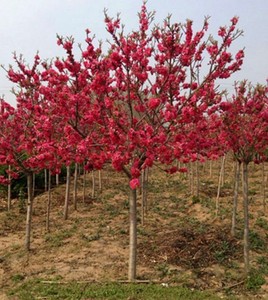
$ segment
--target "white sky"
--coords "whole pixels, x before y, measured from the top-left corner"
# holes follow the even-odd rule
[[[43,0],[0,0],[0,39],[1,43],[0,58],[0,63],[6,66],[10,64],[14,65],[12,53],[23,54],[27,63],[32,63],[34,56],[38,50],[42,59],[65,55],[56,42],[56,34],[74,37],[77,43],[83,42],[85,35],[85,29],[89,28],[95,34],[97,39],[105,41],[108,36],[105,31],[103,9],[107,7],[109,16],[116,16],[117,11],[121,13],[122,20],[127,29],[137,28],[137,14],[142,3],[140,0]],[[209,32],[216,35],[219,26],[229,25],[229,21],[234,15],[239,16],[238,27],[244,31],[244,36],[239,38],[235,43],[234,51],[245,47],[246,58],[241,71],[225,81],[224,87],[228,88],[233,85],[234,80],[240,80],[247,79],[254,84],[258,82],[265,85],[268,77],[268,0],[166,0],[162,1],[148,0],[147,7],[156,11],[155,23],[160,23],[171,12],[173,22],[184,22],[187,18],[193,20],[196,29],[200,28],[205,16],[211,15]],[[0,69],[0,95],[4,95],[6,100],[14,105],[15,101],[10,92],[12,85],[6,78],[4,70]]]

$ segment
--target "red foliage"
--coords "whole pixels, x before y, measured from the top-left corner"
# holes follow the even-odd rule
[[[58,37],[57,42],[66,52],[66,57],[62,59],[57,58],[52,64],[40,63],[39,55],[35,56],[33,67],[29,68],[15,56],[18,72],[11,68],[8,72],[9,79],[17,84],[21,89],[17,96],[18,106],[11,122],[12,127],[16,132],[6,136],[10,144],[14,143],[12,150],[8,150],[2,155],[13,158],[8,161],[14,163],[19,156],[14,156],[14,150],[24,155],[20,163],[23,167],[32,169],[49,168],[57,171],[62,163],[69,164],[73,161],[80,162],[87,160],[87,169],[102,168],[104,163],[110,162],[117,171],[124,171],[129,178],[132,188],[138,186],[138,179],[142,169],[152,166],[156,160],[169,165],[176,159],[184,161],[203,160],[208,156],[217,155],[215,144],[215,131],[218,125],[215,113],[222,97],[215,87],[215,80],[219,78],[228,78],[241,67],[244,55],[242,50],[233,56],[229,50],[232,43],[242,32],[235,30],[237,18],[232,18],[230,27],[220,27],[218,34],[220,42],[206,36],[209,22],[206,18],[200,31],[194,32],[192,20],[184,24],[172,23],[171,18],[167,18],[162,25],[152,27],[153,13],[148,12],[144,3],[139,14],[139,29],[126,34],[119,18],[113,19],[106,14],[105,21],[107,30],[111,35],[112,41],[106,54],[102,53],[101,45],[95,46],[89,30],[86,30],[86,48],[82,49],[81,58],[76,59],[74,53],[74,39]],[[2,145],[4,149],[9,147],[3,140]],[[1,117],[3,120],[8,117],[4,112]],[[263,119],[268,117],[263,113]]]
[[[244,81],[236,85],[236,93],[228,103],[223,103],[220,107],[222,108],[223,130],[223,137],[226,141],[228,145],[233,151],[236,157],[239,161],[248,163],[252,161],[259,161],[267,159],[268,129],[268,120],[267,116],[268,112],[268,91],[267,87],[259,85],[253,86]]]

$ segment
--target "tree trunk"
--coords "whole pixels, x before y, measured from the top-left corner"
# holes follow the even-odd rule
[[[34,197],[35,193],[35,182],[36,176],[34,172],[32,175],[32,197]]]
[[[226,155],[224,155],[222,159],[222,172],[221,181],[221,185],[223,188],[225,181],[225,169]]]
[[[56,186],[59,186],[59,174],[56,174]]]
[[[98,171],[99,179],[99,190],[101,194],[102,191],[102,175],[101,170]]]
[[[249,271],[249,222],[248,203],[248,163],[244,162],[243,163],[243,170],[242,174],[243,186],[243,193],[244,213],[244,258],[245,272],[248,273]]]
[[[92,169],[92,198],[95,198],[95,179],[94,172]]]
[[[196,163],[196,195],[199,199],[200,193],[200,167],[198,159],[195,163]]]
[[[148,212],[148,190],[149,174],[149,168],[146,168],[145,176],[146,186],[147,184],[146,189],[146,195],[145,210],[146,215]]]
[[[209,162],[209,177],[212,178],[212,163],[213,163],[211,159]]]
[[[189,191],[191,195],[194,195],[194,179],[193,164],[191,161],[188,165],[189,166],[188,170],[189,170],[188,174],[189,186]]]
[[[78,174],[78,165],[79,164],[75,163],[74,181],[74,189],[73,196],[74,210],[77,210],[77,190]]]
[[[266,208],[266,187],[265,172],[265,164],[263,161],[262,166],[262,184],[261,191],[263,202],[262,200],[263,204],[263,210],[265,214]]]
[[[30,249],[30,241],[31,233],[32,217],[33,199],[33,174],[32,172],[27,174],[27,190],[28,194],[27,203],[27,207],[26,224],[26,228],[25,247],[28,252]]]
[[[141,197],[142,201],[141,203],[142,209],[142,225],[144,225],[145,215],[146,212],[147,214],[147,192],[148,174],[148,170],[147,168],[142,171],[142,187],[141,191],[142,193]]]
[[[78,178],[82,177],[81,176],[81,164],[78,164]]]
[[[86,188],[86,171],[84,166],[83,173],[83,204],[85,204],[85,200]]]
[[[137,259],[137,194],[136,189],[130,191],[129,212],[130,216],[129,233],[129,261],[128,280],[131,281],[135,281],[136,277]]]
[[[50,216],[51,200],[51,172],[49,169],[48,178],[48,191],[47,208],[46,225],[46,231],[49,232],[50,232]]]
[[[47,169],[44,169],[44,188],[45,192],[48,191],[48,182],[47,173]]]
[[[216,216],[218,216],[219,206],[219,200],[221,188],[222,182],[222,178],[224,170],[224,168],[225,154],[222,159],[220,170],[218,183],[218,187],[216,201]]]
[[[241,163],[237,161],[235,164],[235,168],[234,173],[235,173],[234,180],[234,190],[233,205],[232,220],[231,235],[235,237],[236,223],[237,208],[238,198],[239,187],[240,175]]]
[[[68,218],[68,207],[70,195],[70,166],[67,166],[66,169],[67,172],[66,177],[66,186],[65,197],[64,214],[64,219],[67,220]]]
[[[8,174],[8,180],[9,182],[8,187],[7,202],[7,210],[10,211],[11,209],[11,177],[10,173],[9,173]],[[9,172],[10,172],[11,170],[11,166],[10,164],[8,168]]]

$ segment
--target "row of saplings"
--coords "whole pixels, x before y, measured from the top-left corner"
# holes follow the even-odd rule
[[[7,193],[8,197],[8,203],[11,203],[11,198],[17,198],[19,201],[20,211],[25,212],[26,204],[27,202],[26,235],[25,245],[27,250],[30,250],[30,239],[31,233],[29,230],[31,227],[32,201],[25,201],[27,192],[31,194],[31,198],[44,191],[48,192],[47,206],[46,227],[47,231],[50,232],[50,218],[51,192],[52,186],[56,186],[62,183],[66,183],[66,187],[64,211],[64,219],[68,219],[68,206],[70,201],[71,180],[71,176],[73,176],[74,186],[73,185],[74,207],[77,210],[77,192],[78,186],[77,181],[82,172],[83,174],[83,201],[85,201],[86,193],[86,172],[82,165],[72,164],[71,166],[62,168],[60,176],[59,175],[51,176],[50,172],[46,170],[38,174],[31,174],[31,176],[23,174],[17,179],[13,179],[11,184],[7,187],[1,186],[2,192]],[[250,269],[249,252],[249,220],[248,207],[249,203],[248,196],[248,165],[237,161],[234,165],[234,184],[233,207],[231,233],[235,237],[237,209],[238,203],[239,184],[242,176],[242,185],[244,213],[244,254],[245,274],[248,274]],[[148,181],[148,174],[147,169],[143,171],[141,180],[142,184],[142,222],[144,219],[144,210],[147,200],[147,194],[146,189]],[[216,214],[217,214],[219,203],[220,188],[226,162],[226,157],[221,158],[218,188],[216,200]],[[266,208],[265,191],[265,166],[263,162],[262,166],[263,204],[264,213]],[[92,171],[92,195],[94,198],[95,190],[95,172]],[[192,164],[187,166],[188,170],[188,176],[190,180],[193,175]],[[101,171],[98,172],[99,180],[99,188],[102,189],[101,178]],[[200,179],[200,175],[198,172],[197,177],[198,186]],[[0,172],[4,172],[6,167],[1,167]],[[7,209],[11,209],[11,204],[9,204]],[[30,215],[29,212],[29,203],[30,205]],[[196,162],[197,166],[200,163]],[[193,182],[189,184],[193,185]]]

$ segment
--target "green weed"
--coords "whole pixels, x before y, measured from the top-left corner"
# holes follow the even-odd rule
[[[255,225],[256,225],[266,230],[268,230],[268,221],[267,221],[263,218],[259,217],[256,221]]]
[[[87,235],[83,234],[81,236],[82,239],[88,241],[86,242],[90,242],[95,241],[100,239],[101,237],[99,232],[96,233],[91,235]]]
[[[25,276],[21,274],[16,274],[12,276],[11,279],[14,283],[17,283],[23,281],[25,278]]]
[[[262,274],[267,275],[268,275],[268,258],[264,256],[261,256],[257,258],[257,262],[259,266],[259,270]]]
[[[119,215],[120,213],[120,209],[114,205],[107,203],[105,206],[105,210],[108,212],[111,217],[115,217]]]
[[[169,267],[167,263],[161,263],[163,264],[159,264],[157,267],[157,269],[160,273],[160,278],[162,279],[168,275],[169,275],[170,271],[169,273]]]
[[[63,246],[64,242],[67,238],[70,238],[73,234],[73,230],[64,230],[57,232],[53,233],[49,233],[45,235],[45,241],[48,245],[50,247],[59,247]]]
[[[255,292],[261,288],[261,287],[265,282],[265,280],[262,274],[259,272],[255,270],[254,270],[252,271],[251,271],[246,281],[245,285],[247,290],[249,290],[253,292]]]
[[[230,244],[226,241],[222,241],[222,242],[218,250],[216,251],[215,251],[214,255],[216,260],[220,263],[222,263],[227,259],[230,254],[231,248]]]
[[[266,243],[257,232],[252,231],[249,233],[249,237],[250,245],[251,249],[256,250],[265,250],[266,248]]]

